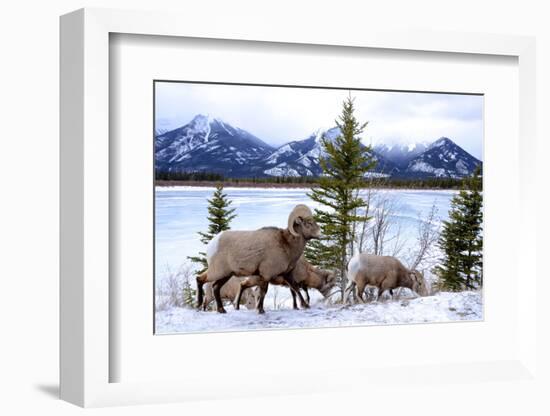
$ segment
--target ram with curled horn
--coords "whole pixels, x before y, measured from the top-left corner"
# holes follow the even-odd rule
[[[220,296],[221,287],[233,276],[243,277],[252,276],[257,278],[259,290],[257,305],[258,313],[264,313],[263,303],[270,279],[282,276],[290,288],[297,292],[301,303],[307,304],[300,293],[298,287],[291,274],[302,254],[308,240],[320,238],[320,229],[313,216],[312,211],[305,205],[301,204],[294,207],[289,215],[287,228],[267,227],[252,231],[243,231],[229,230],[221,233],[211,240],[207,248],[208,273],[197,276],[197,296],[198,308],[203,304],[203,285],[207,282],[212,282],[212,288],[218,312],[225,313]]]

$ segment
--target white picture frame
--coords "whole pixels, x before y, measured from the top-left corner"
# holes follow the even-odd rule
[[[501,55],[517,58],[519,71],[519,129],[518,136],[519,190],[514,194],[520,207],[518,239],[513,249],[517,256],[517,265],[509,272],[516,275],[522,269],[522,282],[531,289],[517,292],[517,346],[507,359],[466,363],[442,362],[436,367],[419,362],[411,378],[411,370],[394,368],[369,369],[368,373],[353,373],[347,368],[330,370],[341,380],[349,377],[349,384],[358,377],[364,382],[399,376],[407,383],[416,383],[443,377],[440,373],[467,380],[466,374],[483,373],[483,377],[469,379],[473,382],[489,379],[525,380],[536,378],[536,281],[538,277],[534,262],[536,222],[535,211],[536,191],[527,174],[527,168],[533,168],[535,161],[535,43],[533,38],[499,35],[453,33],[389,32],[383,33],[354,28],[329,35],[321,29],[303,32],[298,28],[280,29],[279,24],[239,26],[240,33],[228,22],[205,28],[198,19],[181,24],[182,17],[174,14],[100,9],[82,9],[61,17],[61,251],[60,360],[61,398],[81,406],[103,406],[273,394],[273,386],[283,386],[276,393],[325,393],[346,388],[346,384],[315,382],[315,376],[307,383],[289,378],[285,373],[269,374],[269,382],[228,385],[227,381],[196,374],[183,381],[111,382],[110,364],[118,359],[110,348],[110,290],[109,274],[112,263],[109,251],[110,229],[110,206],[109,109],[109,37],[111,33],[266,42],[286,44],[329,45],[336,47],[379,48],[391,50],[427,51],[444,54]],[[196,342],[207,342],[203,335]],[[269,337],[276,339],[277,333],[270,333]]]

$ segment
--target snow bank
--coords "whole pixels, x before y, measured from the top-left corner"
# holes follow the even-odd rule
[[[204,312],[182,308],[174,308],[156,312],[156,332],[160,334],[196,332],[213,332],[274,329],[309,328],[395,324],[426,323],[464,321],[477,321],[483,319],[483,304],[481,292],[468,292],[450,293],[444,292],[433,296],[397,301],[375,302],[365,304],[325,306],[321,304],[313,305],[311,309],[295,311],[291,309],[266,310],[265,315],[259,315],[253,310],[233,310],[230,306],[226,308],[228,313]]]

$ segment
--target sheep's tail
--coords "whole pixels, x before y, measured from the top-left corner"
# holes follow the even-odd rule
[[[350,293],[356,287],[355,278],[359,270],[360,260],[360,253],[356,253],[350,260],[348,264],[347,271],[348,284],[344,292],[344,303],[347,303]]]
[[[196,307],[200,310],[203,306],[204,298],[204,292],[203,285],[206,283],[207,279],[207,270],[199,274],[196,278],[197,288],[196,295],[197,299],[197,303]]]

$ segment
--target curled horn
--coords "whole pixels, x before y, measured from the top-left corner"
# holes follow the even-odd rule
[[[294,224],[295,220],[299,217],[305,218],[314,216],[311,211],[306,205],[299,204],[292,210],[289,216],[288,221],[288,228],[290,233],[295,236],[299,236],[294,229]]]

